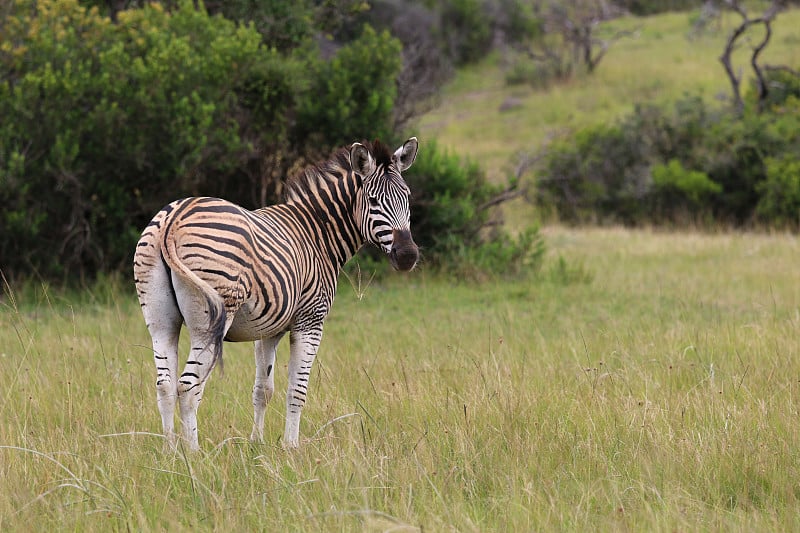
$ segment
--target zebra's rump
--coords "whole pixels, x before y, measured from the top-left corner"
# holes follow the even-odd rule
[[[255,213],[223,200],[212,198],[190,198],[170,204],[169,212],[162,215],[158,240],[168,263],[185,273],[183,282],[194,283],[202,291],[212,291],[221,297],[230,323],[226,339],[233,341],[249,341],[273,336],[285,331],[291,325],[301,299],[303,273],[308,271],[305,246],[296,245],[296,231],[284,217],[274,216],[269,208]]]

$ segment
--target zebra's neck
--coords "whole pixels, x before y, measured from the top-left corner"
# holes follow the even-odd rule
[[[304,180],[302,188],[295,187],[288,196],[286,203],[295,207],[303,216],[303,223],[308,226],[315,244],[330,261],[337,271],[363,246],[364,240],[358,228],[355,217],[358,191],[362,181],[352,172],[341,168],[341,174],[337,175],[326,174],[317,176],[313,179]]]

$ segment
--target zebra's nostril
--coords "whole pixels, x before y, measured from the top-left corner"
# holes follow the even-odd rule
[[[410,242],[400,247],[393,246],[389,255],[390,261],[393,267],[398,270],[405,271],[413,269],[419,258],[418,249],[414,243],[411,240]]]
[[[393,238],[389,256],[390,261],[393,267],[398,270],[407,271],[413,269],[417,262],[419,257],[418,247],[414,242],[411,233],[408,229],[400,230],[396,228],[393,232]]]

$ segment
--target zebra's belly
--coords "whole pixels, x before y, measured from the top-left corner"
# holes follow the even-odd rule
[[[292,314],[285,312],[277,316],[255,314],[249,306],[242,306],[236,313],[232,323],[225,337],[225,341],[237,342],[252,341],[274,337],[287,331],[292,323]]]

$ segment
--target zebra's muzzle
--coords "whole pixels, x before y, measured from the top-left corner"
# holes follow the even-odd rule
[[[392,245],[388,255],[390,263],[395,270],[406,271],[410,271],[416,266],[419,256],[419,251],[417,246],[414,242],[409,230],[402,230],[394,229]]]

